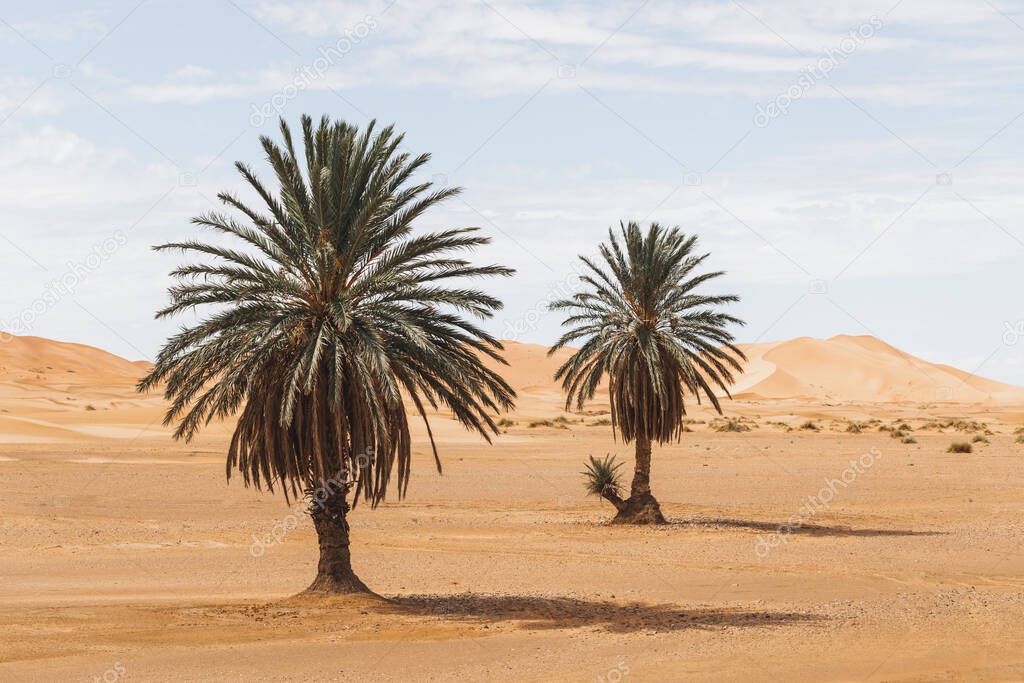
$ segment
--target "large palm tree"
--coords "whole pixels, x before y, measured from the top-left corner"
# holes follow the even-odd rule
[[[614,458],[590,459],[587,471],[589,490],[609,500],[617,508],[616,522],[659,523],[665,522],[658,503],[649,490],[652,441],[660,444],[679,439],[685,428],[685,395],[689,393],[700,403],[703,395],[721,414],[716,388],[727,394],[733,370],[740,370],[744,354],[734,345],[728,327],[743,322],[716,309],[739,299],[735,296],[704,295],[696,290],[723,272],[697,273],[708,254],[695,254],[697,238],[653,223],[644,233],[636,222],[621,224],[618,236],[610,229],[608,242],[599,245],[602,267],[581,256],[586,273],[580,278],[583,290],[568,298],[551,303],[551,308],[568,312],[562,325],[569,328],[548,353],[582,341],[580,348],[555,372],[566,393],[566,408],[582,409],[586,401],[592,399],[605,376],[608,382],[613,433],[620,434],[626,443],[635,442],[635,470],[628,499],[622,499]]]
[[[466,317],[489,318],[502,303],[465,282],[472,277],[511,275],[510,268],[473,264],[463,256],[489,240],[468,227],[413,235],[413,223],[427,210],[459,192],[412,179],[430,158],[400,152],[403,136],[388,127],[377,133],[373,122],[362,132],[347,123],[302,118],[303,158],[297,157],[289,127],[281,120],[282,147],[266,136],[260,140],[279,187],[272,193],[244,163],[235,166],[262,203],[257,209],[226,192],[217,196],[235,215],[211,211],[192,222],[239,241],[241,249],[209,241],[183,241],[155,247],[198,255],[201,261],[175,269],[170,304],[156,314],[162,318],[198,308],[208,313],[166,342],[151,373],[140,382],[142,392],[162,384],[170,404],[164,423],[177,423],[175,438],[191,439],[210,420],[239,414],[227,455],[227,476],[239,471],[247,486],[283,492],[286,499],[308,497],[321,554],[312,592],[340,593],[368,591],[351,567],[347,514],[361,497],[373,506],[383,500],[394,473],[399,497],[409,483],[411,452],[410,411],[423,418],[439,472],[440,462],[427,417],[427,406],[446,408],[467,428],[487,438],[499,432],[491,415],[512,407],[515,393],[499,374],[485,367],[482,356],[503,364],[501,344]]]

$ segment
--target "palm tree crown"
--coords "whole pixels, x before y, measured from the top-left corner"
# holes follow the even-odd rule
[[[427,210],[460,191],[412,181],[430,155],[412,156],[399,150],[404,137],[388,127],[375,134],[373,122],[362,132],[347,123],[302,118],[304,158],[297,157],[289,127],[281,120],[282,147],[265,136],[260,141],[281,189],[273,194],[244,163],[235,166],[263,204],[254,209],[227,192],[217,197],[238,216],[213,212],[194,218],[194,223],[241,240],[240,250],[206,241],[184,241],[158,246],[211,258],[175,269],[170,305],[157,313],[161,318],[206,305],[213,307],[202,319],[169,339],[140,389],[144,391],[163,382],[171,404],[164,423],[177,423],[176,437],[190,439],[204,423],[240,412],[227,458],[228,477],[236,469],[248,484],[297,496],[340,476],[374,505],[382,499],[395,469],[399,495],[404,494],[410,474],[411,440],[404,396],[426,423],[426,405],[447,407],[463,425],[487,438],[498,430],[490,414],[511,408],[515,391],[480,359],[483,355],[503,364],[500,343],[469,320],[467,314],[484,320],[502,307],[500,301],[460,282],[472,277],[511,275],[508,267],[471,265],[462,255],[489,241],[470,227],[412,235],[413,222]]]
[[[695,255],[696,237],[652,223],[645,235],[637,223],[620,224],[619,236],[609,229],[609,240],[598,248],[606,269],[581,256],[587,272],[580,278],[585,290],[552,304],[550,308],[569,312],[563,324],[570,328],[553,346],[550,353],[582,339],[582,346],[558,369],[555,377],[563,382],[568,410],[574,401],[578,410],[595,394],[604,376],[608,377],[613,430],[617,430],[627,443],[637,439],[662,443],[679,438],[684,428],[684,395],[688,390],[699,403],[704,396],[721,412],[715,386],[727,394],[733,370],[740,370],[744,354],[735,346],[728,325],[744,323],[713,308],[739,300],[734,296],[712,296],[696,293],[699,286],[723,274],[719,272],[696,273],[708,254]]]

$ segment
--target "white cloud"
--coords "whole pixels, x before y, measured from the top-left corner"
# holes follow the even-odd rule
[[[65,103],[51,83],[20,76],[0,76],[0,120],[35,115],[57,114],[65,108]]]
[[[209,80],[215,77],[216,73],[214,70],[204,67],[191,64],[186,64],[174,70],[171,74],[171,78],[175,80],[192,81],[202,81]]]
[[[64,42],[88,38],[98,38],[106,34],[108,30],[107,26],[99,19],[96,10],[87,9],[78,11],[50,14],[44,18],[16,22],[12,25],[17,31],[30,40],[44,42]]]

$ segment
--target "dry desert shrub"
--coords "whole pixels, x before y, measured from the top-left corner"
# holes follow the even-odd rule
[[[568,429],[566,423],[567,421],[562,418],[561,419],[551,420],[546,419],[542,420],[531,421],[527,426],[530,428],[541,428],[539,427],[562,429]]]
[[[951,428],[957,431],[964,432],[981,432],[985,434],[993,434],[986,423],[959,419],[956,420],[950,420],[942,425],[946,428]]]
[[[946,451],[949,453],[973,453],[973,448],[971,444],[966,442],[953,442]]]
[[[728,419],[714,420],[711,424],[711,428],[717,432],[744,432],[751,431],[751,427],[740,420],[739,419]]]

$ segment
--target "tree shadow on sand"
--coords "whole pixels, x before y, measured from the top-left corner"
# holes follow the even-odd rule
[[[711,528],[734,528],[771,533],[796,534],[815,536],[848,537],[924,536],[945,535],[945,532],[933,531],[919,531],[908,529],[897,529],[853,528],[843,525],[794,524],[722,518],[697,518],[689,520],[674,520],[668,523],[672,525]]]
[[[398,613],[422,616],[453,617],[479,623],[520,622],[524,629],[551,629],[589,627],[602,627],[607,631],[624,633],[642,631],[674,631],[690,629],[720,629],[726,627],[760,627],[821,621],[821,616],[803,613],[716,608],[685,608],[674,605],[646,605],[638,603],[621,604],[608,601],[590,601],[572,598],[513,595],[463,594],[450,595],[409,595],[389,599],[389,609]]]

